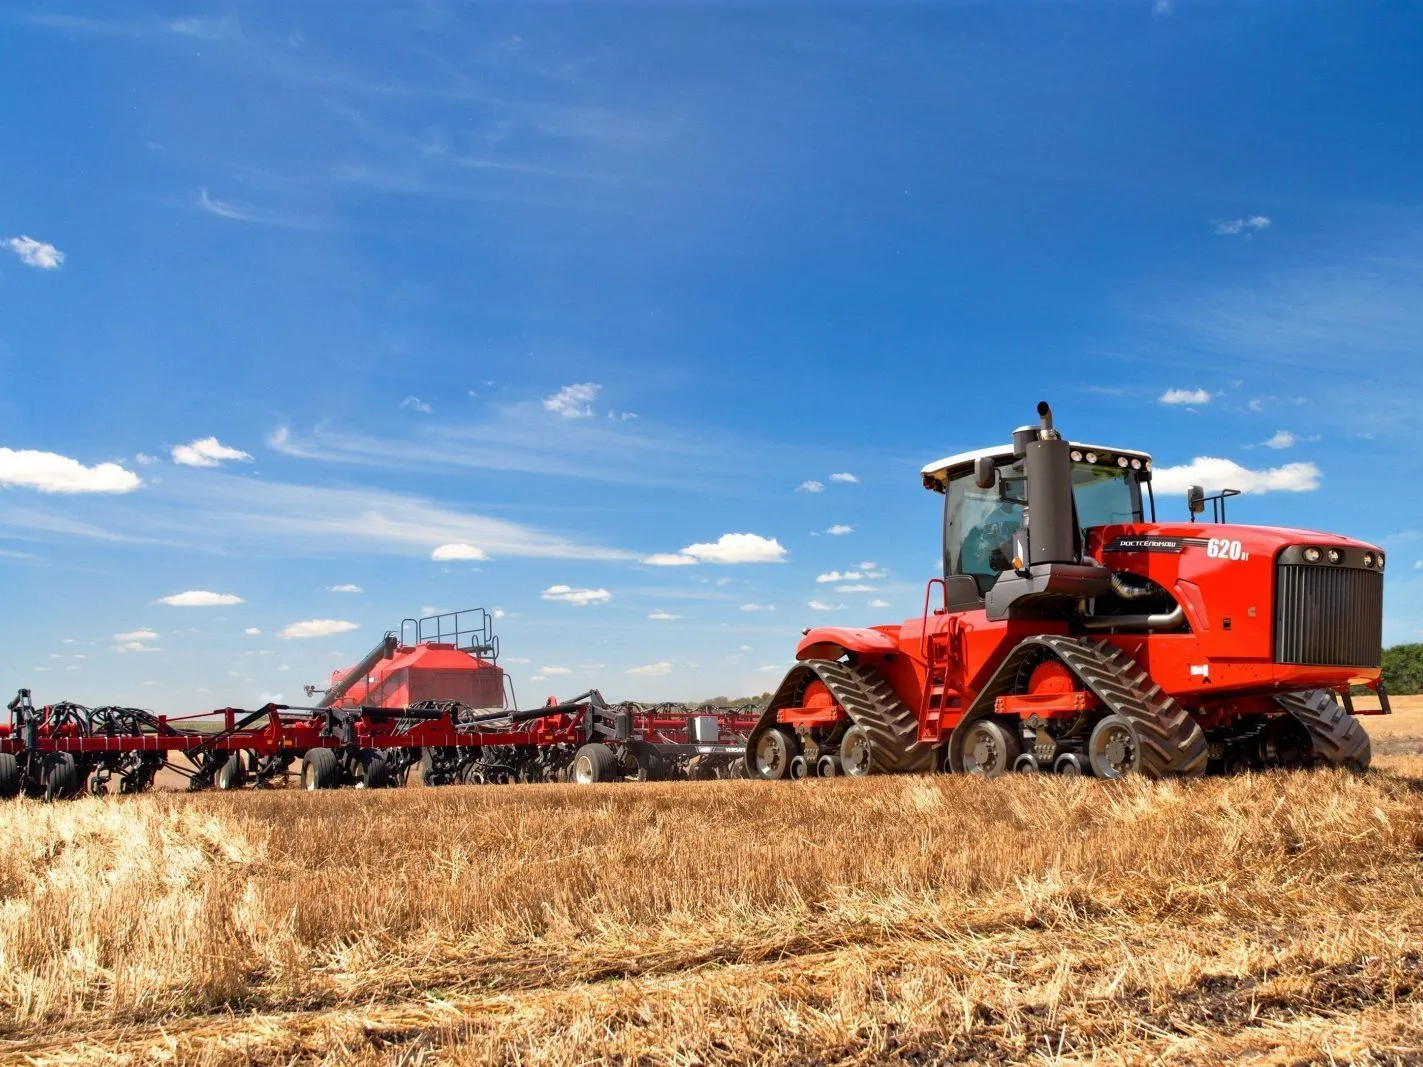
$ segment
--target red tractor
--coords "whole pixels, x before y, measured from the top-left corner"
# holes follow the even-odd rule
[[[1225,492],[1213,499],[1217,522],[1197,523],[1208,500],[1198,486],[1188,492],[1189,523],[1157,523],[1149,454],[1069,443],[1054,429],[1050,407],[1041,403],[1040,424],[1016,430],[1010,444],[952,456],[922,468],[924,486],[944,496],[944,578],[929,581],[922,615],[897,625],[808,629],[797,650],[797,663],[780,685],[748,740],[748,771],[761,779],[947,770],[994,776],[1008,772],[1164,777],[1319,764],[1363,770],[1370,762],[1369,737],[1355,717],[1349,687],[1368,684],[1388,709],[1380,678],[1384,554],[1378,547],[1340,536],[1293,529],[1225,524]]]

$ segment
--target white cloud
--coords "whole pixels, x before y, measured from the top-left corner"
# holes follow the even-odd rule
[[[150,645],[147,645],[140,641],[129,641],[115,644],[113,647],[114,652],[125,653],[131,652],[140,653],[154,653],[161,652],[161,649]]]
[[[845,593],[850,593],[869,592],[876,591],[876,587],[865,584],[851,584],[835,586],[836,592]]]
[[[1270,225],[1271,221],[1268,217],[1261,215],[1255,215],[1247,218],[1238,218],[1216,224],[1213,231],[1218,235],[1238,235],[1244,232],[1254,230],[1262,230]]]
[[[66,256],[53,245],[23,235],[7,239],[5,243],[26,265],[43,270],[55,270],[61,267]]]
[[[1191,485],[1202,485],[1209,492],[1225,488],[1239,489],[1244,493],[1263,493],[1273,491],[1301,492],[1318,489],[1322,474],[1313,463],[1299,462],[1268,469],[1252,470],[1226,458],[1198,457],[1188,464],[1155,469],[1153,485],[1157,494],[1183,491]]]
[[[138,452],[135,456],[135,462],[140,465],[153,465],[161,462],[158,458],[147,454],[143,452]]]
[[[868,606],[872,608],[887,608],[891,606],[890,602],[882,599],[876,599],[869,602]]]
[[[841,472],[839,473],[832,473],[830,476],[831,481],[843,483],[858,483],[859,479],[853,473],[847,472]]]
[[[432,414],[432,409],[431,405],[417,397],[413,396],[407,396],[399,403],[398,408],[402,410],[412,410],[424,414]]]
[[[505,617],[506,613],[503,608],[494,608],[491,612],[492,619],[501,619]]]
[[[854,532],[853,526],[842,524],[835,524],[825,530],[825,533],[838,536],[850,534]]]
[[[205,468],[217,467],[224,461],[230,460],[251,461],[253,457],[244,451],[222,445],[215,436],[197,440],[188,444],[176,446],[171,449],[172,458],[175,463],[186,466]]]
[[[694,557],[679,553],[658,553],[644,558],[642,562],[647,565],[660,566],[675,566],[696,565],[699,561]]]
[[[578,606],[607,603],[611,598],[610,592],[605,589],[574,588],[563,584],[551,586],[540,595],[543,600],[568,603]]]
[[[542,404],[545,409],[556,413],[564,419],[585,418],[595,415],[590,403],[597,398],[602,386],[595,383],[579,383],[565,386],[552,396],[543,399]]]
[[[753,603],[741,604],[740,611],[751,613],[762,612],[775,612],[775,605],[764,605]]]
[[[839,582],[853,582],[880,579],[886,577],[886,572],[875,570],[873,562],[866,564],[860,564],[861,570],[850,570],[843,572],[835,570],[818,575],[816,579],[817,583],[823,584]]]
[[[326,591],[337,593],[360,593],[364,591],[359,585],[351,584],[340,584],[326,587]]]
[[[785,664],[771,664],[761,666],[755,669],[757,673],[766,672],[781,671],[785,669]]]
[[[88,468],[72,458],[49,452],[0,448],[0,487],[18,487],[31,488],[44,493],[125,493],[139,488],[143,483],[136,475],[115,463],[101,463]]]
[[[1168,405],[1202,405],[1210,402],[1212,398],[1211,394],[1204,389],[1179,389],[1173,388],[1166,391],[1159,398],[1159,402]]]
[[[432,561],[484,561],[488,559],[487,553],[478,547],[464,543],[452,543],[439,546],[432,551],[431,556]]]
[[[249,636],[256,636],[260,635],[262,631],[256,627],[249,627],[244,629],[244,635]]]
[[[627,675],[657,677],[665,677],[672,672],[673,666],[670,662],[663,661],[627,669]]]
[[[822,482],[815,480],[808,480],[797,486],[797,492],[821,493],[825,487]]]
[[[616,412],[609,410],[607,415],[610,420],[621,422],[636,419],[639,417],[636,413],[630,412]]]
[[[572,673],[569,668],[561,666],[544,666],[540,668],[540,673],[546,676],[553,675],[568,675]]]
[[[673,614],[661,609],[648,613],[647,618],[651,620],[662,621],[667,621],[681,619],[682,615]]]
[[[232,594],[225,594],[199,590],[191,590],[163,597],[155,602],[171,606],[188,607],[228,606],[243,603],[243,598]]]
[[[113,640],[120,643],[143,642],[155,640],[160,636],[157,632],[147,628],[113,635]]]
[[[504,657],[503,662],[508,664],[521,665],[529,664],[531,660],[525,657]]]
[[[291,623],[278,632],[277,637],[289,639],[321,638],[358,629],[358,624],[346,620],[315,619]]]
[[[837,610],[837,606],[827,604],[818,600],[814,599],[808,602],[808,606],[813,610],[818,611],[828,611]]]
[[[1291,432],[1284,430],[1279,430],[1270,438],[1264,442],[1264,446],[1275,449],[1284,449],[1289,448],[1298,443],[1298,439],[1296,435]]]
[[[698,562],[728,564],[782,562],[788,551],[775,539],[748,533],[729,533],[723,535],[715,542],[692,544],[674,554],[665,553],[646,558],[645,562],[651,562],[655,565],[681,565]]]
[[[1265,404],[1264,400],[1256,398],[1249,401],[1247,406],[1249,410],[1256,413],[1263,412],[1265,408]]]

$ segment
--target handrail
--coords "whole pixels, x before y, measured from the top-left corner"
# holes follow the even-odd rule
[[[921,657],[927,661],[929,604],[932,589],[937,584],[943,590],[943,608],[938,610],[936,614],[946,614],[948,603],[946,579],[934,578],[929,580],[926,584],[923,612],[921,618],[921,644],[920,651]]]

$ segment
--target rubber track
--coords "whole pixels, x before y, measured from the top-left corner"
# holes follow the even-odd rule
[[[933,765],[933,748],[917,743],[918,725],[917,714],[901,702],[883,676],[872,668],[825,660],[806,660],[793,667],[776,691],[748,739],[747,752],[753,749],[761,733],[775,724],[776,714],[781,708],[797,706],[806,686],[818,677],[855,723],[864,727],[872,741],[872,773],[903,773],[929,771]]]
[[[1363,725],[1346,710],[1328,689],[1276,695],[1276,702],[1309,731],[1315,758],[1331,766],[1360,771],[1367,769],[1371,762],[1371,741]]]
[[[1029,637],[1013,649],[971,705],[961,724],[992,715],[995,697],[1007,694],[1015,685],[1018,667],[1039,648],[1047,648],[1112,712],[1130,720],[1136,731],[1141,750],[1140,772],[1151,778],[1202,775],[1206,769],[1209,748],[1204,732],[1188,712],[1148,676],[1125,651],[1105,641],[1057,636]]]

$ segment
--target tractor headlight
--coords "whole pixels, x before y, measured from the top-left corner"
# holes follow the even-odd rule
[[[1377,565],[1379,570],[1383,572],[1385,565],[1385,559],[1384,555],[1381,551],[1377,557]]]
[[[1376,561],[1376,555],[1371,551],[1366,551],[1363,557],[1363,563],[1366,568],[1374,568]]]
[[[1118,466],[1122,468],[1127,468],[1130,464],[1128,457],[1120,456],[1117,461]]]
[[[1070,453],[1070,457],[1073,462],[1081,462],[1083,459],[1083,453],[1079,450],[1074,449]]]
[[[1138,458],[1133,458],[1130,462],[1131,467],[1136,470],[1141,470],[1143,467],[1142,461]]]
[[[1336,565],[1342,563],[1343,559],[1343,552],[1337,548],[1330,548],[1327,552],[1327,556],[1330,563]]]
[[[1311,546],[1304,549],[1303,556],[1306,562],[1313,563],[1318,563],[1322,558],[1322,553],[1320,549],[1316,547]],[[1372,560],[1366,557],[1366,565],[1372,566]]]
[[[1095,464],[1098,459],[1097,453],[1089,451],[1085,453],[1085,460],[1090,464]]]

